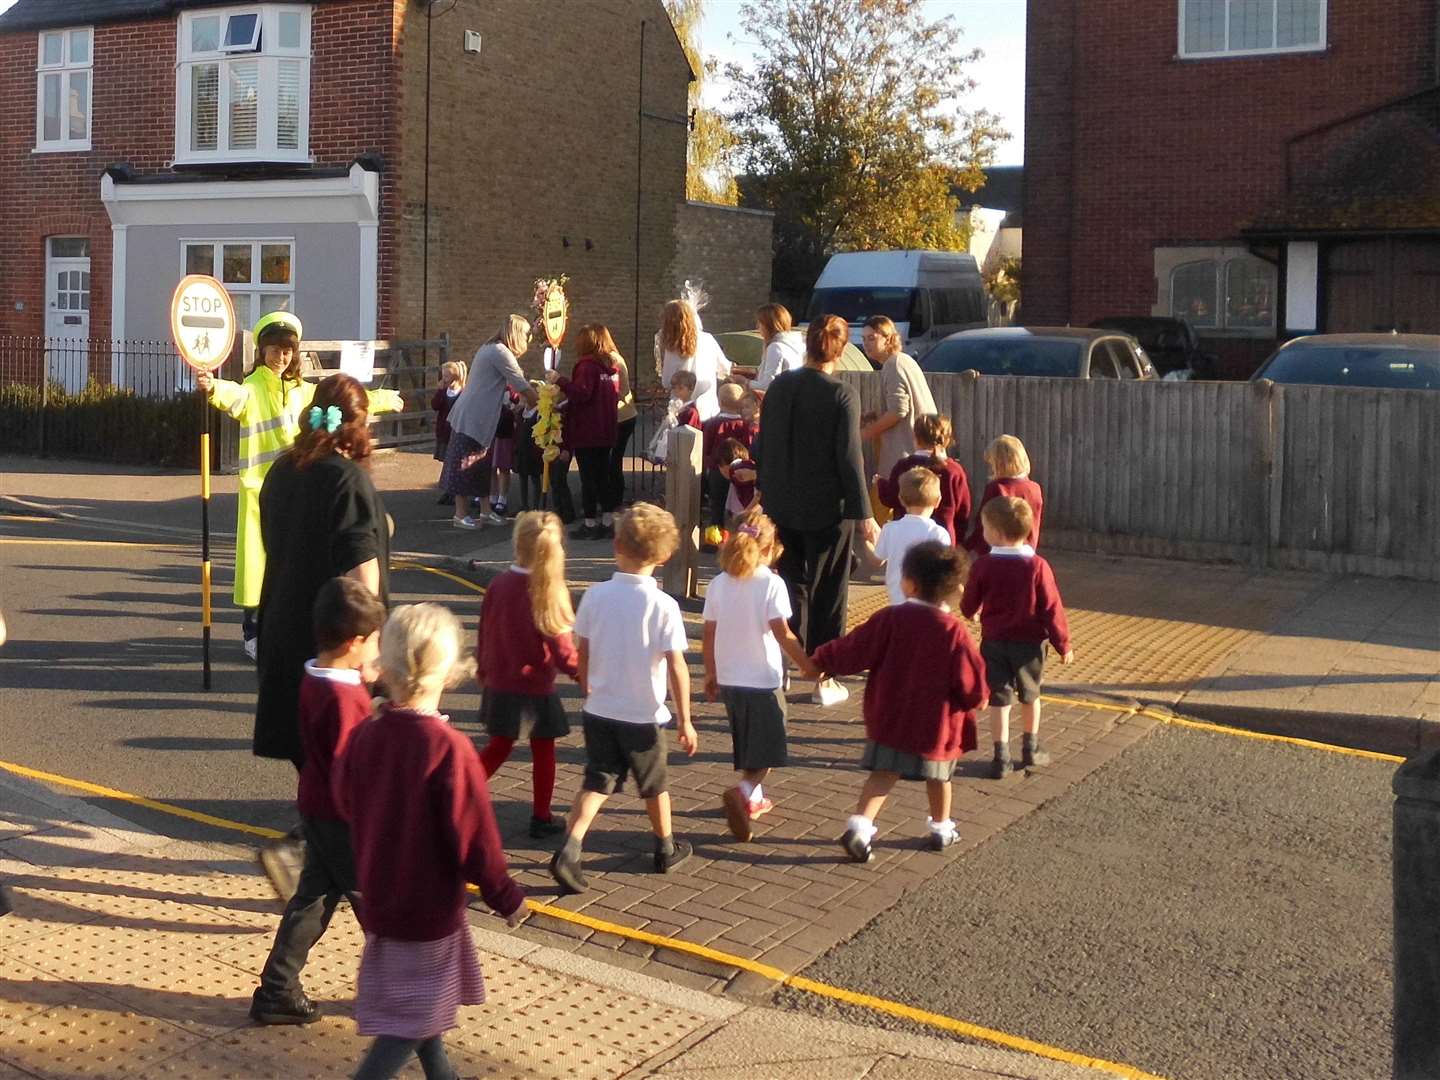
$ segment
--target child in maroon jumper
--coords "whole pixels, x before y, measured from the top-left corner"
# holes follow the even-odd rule
[[[984,489],[979,505],[980,510],[993,499],[1002,496],[1020,497],[1029,505],[1034,520],[1031,530],[1025,541],[1033,549],[1038,549],[1043,507],[1043,496],[1040,486],[1029,477],[1031,465],[1026,451],[1020,439],[1011,435],[1002,435],[993,442],[984,454],[991,478]],[[984,538],[982,522],[978,514],[973,528],[964,545],[973,555],[984,555],[990,548]]]
[[[579,331],[577,347],[580,355],[569,378],[553,373],[548,375],[564,393],[567,405],[561,433],[574,453],[581,481],[583,525],[571,533],[572,539],[587,540],[613,538],[613,515],[618,497],[609,484],[610,458],[617,438],[620,376],[614,358],[617,354],[608,328],[601,324],[587,324]]]
[[[1047,638],[1066,666],[1074,661],[1062,599],[1049,564],[1025,542],[1034,529],[1031,507],[1023,498],[1003,496],[990,500],[980,512],[988,552],[973,563],[960,611],[969,619],[979,610],[982,629],[981,655],[985,660],[994,748],[991,777],[1002,780],[1010,769],[1009,720],[1011,705],[1018,694],[1025,726],[1022,744],[1022,768],[1047,765],[1051,759],[1039,746],[1040,698],[1045,644]]]
[[[905,514],[906,510],[899,496],[900,478],[913,467],[925,468],[935,473],[940,482],[940,502],[933,512],[932,520],[947,530],[952,545],[958,543],[957,537],[964,531],[971,512],[971,494],[967,476],[963,467],[948,456],[947,451],[953,439],[951,420],[940,414],[926,414],[917,418],[913,424],[917,451],[899,460],[888,478],[876,477],[876,485],[880,500],[892,510],[898,518]]]
[[[455,1077],[443,1046],[442,1033],[456,1026],[458,1005],[484,1003],[485,989],[467,917],[466,882],[475,883],[485,902],[513,928],[524,917],[525,893],[510,877],[490,800],[483,765],[470,739],[453,729],[438,707],[443,690],[465,674],[459,621],[446,609],[433,603],[398,607],[381,630],[380,666],[393,700],[355,730],[333,780],[337,804],[349,822],[361,897],[358,914],[366,938],[356,983],[355,1016],[359,1033],[377,1036],[355,1075],[358,1080],[382,1080],[398,1073],[413,1055],[419,1058],[427,1079]]]
[[[297,799],[305,842],[305,857],[294,895],[288,902],[250,1007],[250,1017],[262,1024],[306,1024],[320,1019],[320,1010],[303,991],[299,976],[310,950],[326,930],[339,901],[348,897],[354,905],[355,871],[348,829],[337,810],[330,790],[333,764],[344,750],[353,730],[373,712],[366,682],[374,680],[379,631],[385,616],[384,606],[362,583],[348,578],[334,578],[320,588],[312,615],[319,655],[306,663],[299,698],[299,723],[303,755]]]
[[[813,664],[829,677],[870,670],[862,706],[867,737],[860,767],[870,771],[840,844],[855,862],[871,860],[876,816],[898,779],[925,781],[929,803],[928,845],[939,852],[959,839],[950,813],[952,776],[957,758],[977,744],[973,710],[986,699],[982,660],[962,622],[949,612],[948,603],[961,590],[967,562],[962,551],[933,540],[914,545],[904,557],[901,578],[908,602],[885,608],[848,635],[821,647],[812,657]]]
[[[718,388],[719,412],[702,425],[702,467],[710,509],[710,524],[722,528],[726,525],[726,504],[730,481],[722,474],[722,465],[728,466],[731,459],[721,460],[719,453],[721,445],[731,440],[738,441],[748,449],[753,435],[751,427],[738,411],[745,392],[738,383],[725,383]]]
[[[514,532],[515,563],[489,586],[482,602],[476,652],[478,684],[482,690],[480,718],[490,737],[480,756],[488,779],[508,758],[518,738],[528,737],[533,763],[533,805],[529,836],[540,839],[564,832],[564,825],[552,818],[551,807],[556,775],[555,741],[569,734],[569,723],[555,686],[557,673],[576,678],[579,658],[571,637],[574,619],[566,576],[561,520],[551,512],[526,512],[517,517]]]

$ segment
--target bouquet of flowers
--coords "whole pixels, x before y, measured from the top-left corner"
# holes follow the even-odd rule
[[[550,465],[560,456],[562,436],[562,417],[558,407],[559,388],[552,384],[536,383],[538,396],[537,417],[533,430],[533,442],[540,449],[543,463],[541,494],[548,493],[550,482]]]

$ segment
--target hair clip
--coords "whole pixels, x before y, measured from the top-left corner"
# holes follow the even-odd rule
[[[318,405],[311,407],[308,416],[310,430],[319,430],[323,426],[326,432],[332,434],[341,426],[343,418],[341,411],[337,406],[332,405],[323,410]]]
[[[759,529],[754,525],[746,523],[742,524],[737,527],[738,532],[756,539],[758,539],[760,535]]]

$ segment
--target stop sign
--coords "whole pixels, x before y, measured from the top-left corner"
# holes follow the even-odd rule
[[[219,367],[231,354],[236,334],[236,316],[231,298],[219,281],[207,275],[190,275],[181,280],[174,293],[171,309],[172,337],[183,360],[196,371],[209,372]]]

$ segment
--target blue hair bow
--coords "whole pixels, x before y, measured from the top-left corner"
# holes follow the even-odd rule
[[[323,426],[326,432],[332,434],[341,426],[343,419],[341,411],[337,406],[332,405],[323,410],[318,406],[312,406],[308,414],[309,426],[312,430],[318,430]]]

